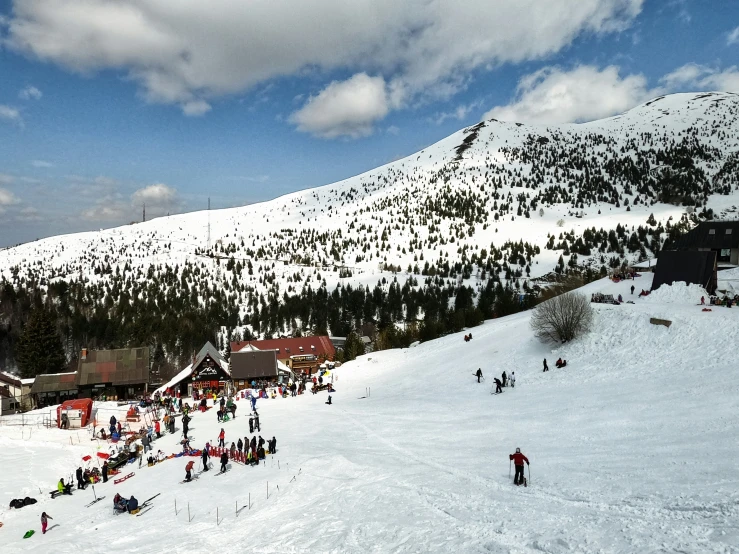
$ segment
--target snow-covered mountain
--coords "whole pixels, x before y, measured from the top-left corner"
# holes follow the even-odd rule
[[[705,216],[707,208],[720,217],[736,211],[739,176],[739,94],[713,93],[662,96],[615,117],[584,124],[533,126],[491,120],[466,128],[416,154],[343,181],[249,206],[177,215],[112,229],[54,237],[0,251],[0,275],[14,284],[34,282],[43,286],[54,280],[83,280],[125,288],[168,273],[180,280],[186,267],[191,270],[185,280],[204,298],[208,289],[225,289],[245,314],[249,295],[270,292],[276,298],[325,283],[329,291],[339,282],[374,286],[384,275],[403,282],[411,275],[440,275],[450,282],[480,283],[485,276],[532,278],[575,264],[598,268],[651,254],[667,237],[662,225],[677,223],[687,209]]]

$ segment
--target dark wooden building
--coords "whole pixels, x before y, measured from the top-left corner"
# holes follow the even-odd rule
[[[83,349],[80,357],[77,375],[78,398],[99,398],[104,396],[109,400],[133,399],[147,394],[149,381],[149,347],[144,347],[125,349],[89,351]]]
[[[209,342],[207,342],[194,358],[187,378],[180,381],[179,385],[179,390],[182,395],[191,395],[194,387],[201,391],[207,390],[214,391],[218,391],[226,389],[231,379],[231,375],[229,369],[229,364],[221,355],[214,345]]]
[[[231,373],[235,389],[240,390],[246,388],[250,388],[253,380],[256,383],[272,382],[278,380],[279,372],[276,350],[259,350],[252,347],[248,347],[231,355]]]
[[[697,284],[705,288],[709,294],[714,294],[717,287],[717,256],[715,251],[662,251],[659,255],[651,290],[655,290],[664,284],[672,284],[676,282],[685,282],[689,284]]]
[[[43,374],[36,377],[30,391],[38,408],[59,404],[67,400],[76,399],[78,394],[77,383],[77,372],[71,373]]]
[[[715,251],[718,265],[725,264],[739,265],[739,221],[710,221],[701,223],[688,233],[678,238],[672,246],[672,250],[691,251]]]

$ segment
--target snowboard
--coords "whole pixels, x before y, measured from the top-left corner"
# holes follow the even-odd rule
[[[148,511],[153,508],[153,506],[149,506],[144,509],[139,511],[140,512],[136,514],[136,517],[140,517],[140,516],[145,514]]]

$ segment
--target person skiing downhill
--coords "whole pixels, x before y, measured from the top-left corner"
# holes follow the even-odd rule
[[[516,454],[509,454],[509,460],[514,460],[515,469],[514,484],[518,486],[522,484],[527,485],[526,479],[524,475],[524,462],[529,466],[529,461],[527,457],[521,453],[520,448],[516,448]]]
[[[186,468],[186,476],[185,481],[187,481],[188,482],[192,480],[192,475],[191,473],[194,467],[194,461],[190,460],[187,464],[185,470]]]
[[[478,369],[475,375],[476,375],[478,383],[480,383],[483,375],[480,367]]]
[[[502,383],[499,378],[495,378],[496,391],[496,395],[498,393],[502,393]]]

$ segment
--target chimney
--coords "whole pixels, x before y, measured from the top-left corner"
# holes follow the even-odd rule
[[[87,356],[87,348],[82,348],[81,355],[81,360],[86,360]]]

